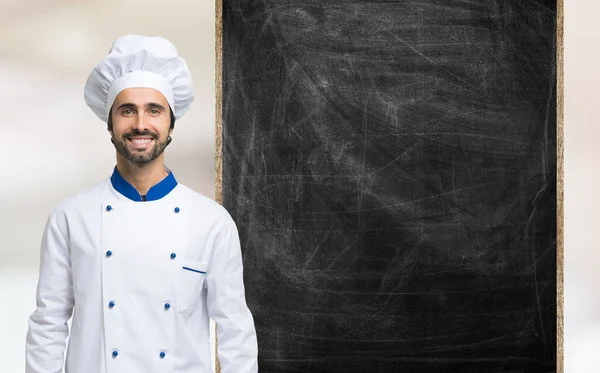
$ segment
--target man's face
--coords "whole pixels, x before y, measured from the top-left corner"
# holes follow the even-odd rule
[[[130,162],[139,165],[150,163],[162,154],[167,145],[167,138],[170,134],[170,110],[167,100],[159,91],[149,88],[129,88],[120,92],[116,98],[112,108],[112,116],[114,145],[118,153]]]

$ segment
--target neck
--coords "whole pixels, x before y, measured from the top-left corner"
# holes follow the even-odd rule
[[[119,154],[117,154],[117,168],[122,177],[126,180],[137,190],[140,195],[146,195],[149,189],[164,179],[168,175],[168,171],[165,169],[164,162],[162,155],[150,163],[141,165],[131,163]]]

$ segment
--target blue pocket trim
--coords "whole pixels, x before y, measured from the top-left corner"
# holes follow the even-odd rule
[[[185,270],[188,270],[194,272],[200,273],[202,274],[206,274],[206,272],[201,271],[187,267],[183,266],[185,267],[181,267]]]

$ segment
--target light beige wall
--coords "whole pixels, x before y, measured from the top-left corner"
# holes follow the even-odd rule
[[[565,0],[565,31],[564,35],[565,53],[565,91],[565,125],[564,134],[565,156],[565,183],[564,187],[565,231],[565,373],[597,372],[600,364],[600,271],[600,124],[598,113],[600,106],[600,69],[600,26],[597,15],[600,11],[600,2],[589,0]]]

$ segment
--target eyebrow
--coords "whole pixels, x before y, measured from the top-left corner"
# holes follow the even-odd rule
[[[156,108],[165,111],[165,107],[159,103],[151,102],[144,105],[147,109],[152,108]],[[123,103],[117,107],[117,111],[126,108],[130,108],[134,109],[138,106],[132,103]]]

